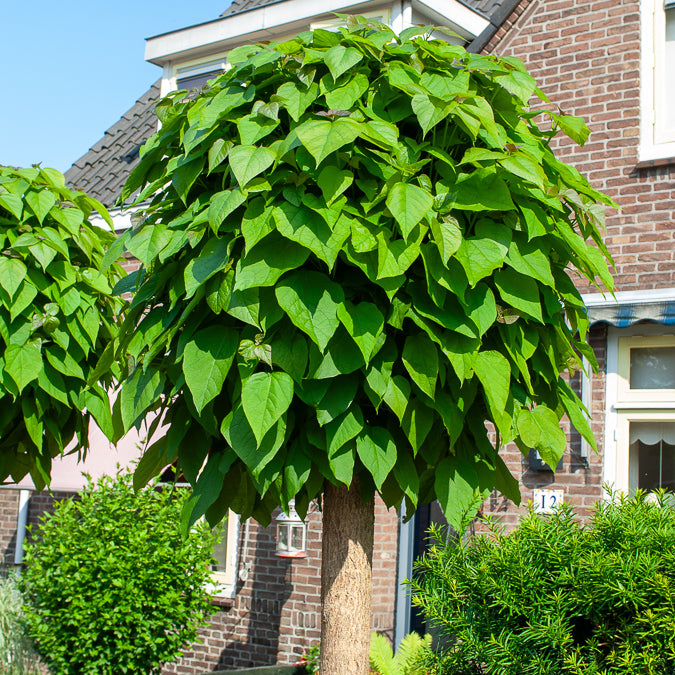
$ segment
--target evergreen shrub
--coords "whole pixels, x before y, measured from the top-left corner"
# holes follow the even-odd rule
[[[208,587],[213,537],[207,528],[196,526],[186,538],[180,533],[180,514],[187,493],[175,489],[147,488],[135,493],[130,474],[113,478],[105,477],[96,484],[92,482],[76,498],[58,502],[53,514],[44,516],[34,542],[27,545],[24,571],[21,577],[27,631],[52,675],[118,675],[122,673],[159,673],[162,665],[179,657],[182,648],[197,639],[197,629],[206,622],[211,607]]]
[[[422,609],[441,638],[441,648],[429,657],[430,672],[458,675],[481,674],[520,675],[569,674],[588,675],[663,674],[675,672],[675,514],[665,493],[659,493],[654,500],[641,493],[630,499],[620,495],[599,504],[586,524],[581,522],[571,507],[566,505],[545,518],[530,512],[510,534],[491,523],[489,534],[435,545],[416,565],[412,586],[413,604]]]

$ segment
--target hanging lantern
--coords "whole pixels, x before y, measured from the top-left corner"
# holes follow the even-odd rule
[[[293,499],[289,504],[289,514],[282,512],[276,517],[277,537],[276,555],[280,557],[295,558],[302,558],[306,557],[306,535],[307,529],[305,524],[295,509]]]

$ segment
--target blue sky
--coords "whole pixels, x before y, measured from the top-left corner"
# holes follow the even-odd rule
[[[19,0],[2,2],[2,36],[0,46],[0,164],[22,166],[38,163],[64,171],[96,142],[149,87],[161,75],[161,69],[144,61],[145,38],[174,29],[214,19],[230,4],[231,0],[200,0],[190,3],[171,0],[115,0],[109,3],[98,0],[64,0],[57,2]]]

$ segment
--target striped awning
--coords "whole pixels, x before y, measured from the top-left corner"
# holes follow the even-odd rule
[[[655,289],[651,290],[618,293],[614,296],[597,294],[583,296],[591,324],[603,322],[621,328],[625,328],[642,321],[650,321],[664,325],[675,325],[675,289]]]

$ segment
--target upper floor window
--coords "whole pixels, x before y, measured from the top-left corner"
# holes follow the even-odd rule
[[[675,0],[642,0],[641,7],[642,28],[641,41],[641,125],[640,160],[644,161],[675,157]]]

